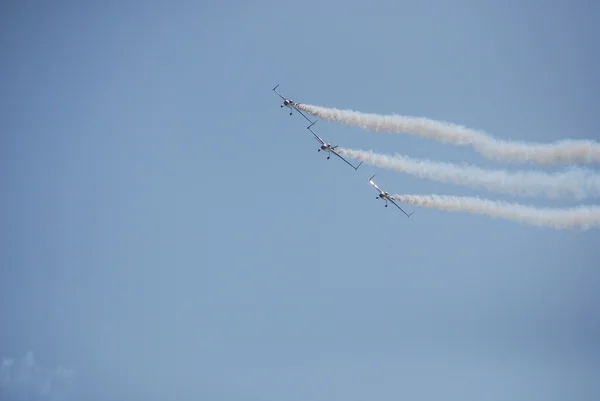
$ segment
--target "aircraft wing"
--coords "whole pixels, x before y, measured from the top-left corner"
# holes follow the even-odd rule
[[[318,140],[322,145],[326,145],[326,144],[322,138],[321,138],[308,127],[309,131],[312,133],[316,140]]]
[[[376,175],[373,175],[369,180],[370,184],[376,189],[382,193],[385,192],[379,188],[372,180],[372,178]]]
[[[277,89],[279,86],[279,84],[275,86],[272,90],[278,95],[285,101],[288,100],[284,97],[278,92],[277,92],[276,88]]]
[[[337,156],[344,161],[354,169],[357,170],[361,166],[363,162],[361,161],[357,167],[356,165],[356,167],[349,162],[343,157],[333,150],[332,149],[332,153],[333,153]]]
[[[317,121],[314,122],[307,117],[303,112],[296,107],[296,105],[293,106],[296,111],[300,114],[308,121],[312,124],[313,124]]]
[[[397,204],[394,201],[394,200],[388,198],[388,200],[392,203],[398,208],[408,217],[409,217],[415,212],[413,211],[412,213],[408,214]]]

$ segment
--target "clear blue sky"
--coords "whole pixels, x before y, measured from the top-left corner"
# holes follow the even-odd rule
[[[531,401],[600,399],[598,231],[553,231],[478,216],[421,209],[410,219],[379,201],[366,179],[376,172],[379,186],[393,193],[476,195],[505,199],[494,194],[437,183],[365,166],[355,172],[339,160],[326,160],[299,115],[288,116],[271,88],[278,83],[283,94],[299,102],[381,113],[397,113],[446,120],[483,130],[499,138],[549,142],[567,137],[598,139],[599,4],[589,1],[510,1],[494,6],[461,1],[364,2],[336,1],[177,2],[64,2],[43,4],[3,2],[0,8],[0,103],[1,128],[0,357],[7,358],[0,377],[2,401],[30,392],[36,400],[155,400],[284,401],[441,400]],[[498,168],[469,148],[458,148],[406,135],[376,134],[320,121],[315,131],[334,145]],[[504,198],[537,205],[567,206],[573,202]],[[39,394],[50,376],[61,386]],[[66,377],[60,366],[77,372]]]

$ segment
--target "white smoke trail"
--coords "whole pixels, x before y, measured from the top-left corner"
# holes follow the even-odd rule
[[[517,141],[502,141],[494,138],[483,132],[474,130],[456,124],[423,118],[395,115],[388,116],[354,111],[300,104],[296,107],[301,110],[325,120],[379,132],[409,133],[450,144],[464,146],[471,145],[480,153],[487,158],[499,161],[522,162],[534,162],[545,165],[581,163],[600,163],[600,143],[589,140],[576,140],[568,139],[546,144],[532,143]]]
[[[375,166],[409,174],[418,177],[470,187],[482,187],[493,192],[501,192],[516,196],[535,196],[542,194],[552,198],[571,197],[579,200],[592,197],[600,197],[600,175],[592,171],[579,168],[572,168],[564,172],[551,174],[536,171],[528,172],[522,171],[511,173],[501,170],[496,171],[486,170],[473,166],[465,165],[461,166],[448,163],[435,162],[428,160],[416,160],[397,154],[393,156],[383,155],[368,151],[339,148],[335,150],[340,154],[366,162]]]
[[[538,208],[524,205],[471,197],[464,197],[441,195],[433,195],[391,195],[393,199],[410,204],[452,212],[465,212],[509,220],[534,226],[561,229],[588,229],[600,226],[600,206],[580,206],[572,208],[562,209]]]

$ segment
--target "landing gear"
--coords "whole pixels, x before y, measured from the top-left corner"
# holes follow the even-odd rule
[[[328,161],[330,158],[330,156],[328,156],[327,159]]]

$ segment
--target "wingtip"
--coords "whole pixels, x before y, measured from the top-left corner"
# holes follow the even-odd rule
[[[277,84],[272,90],[274,91],[275,90],[279,87],[279,84]]]
[[[361,161],[355,169],[355,171],[357,171],[363,163],[363,161]]]
[[[373,181],[372,180],[375,176],[376,174],[373,175],[373,176],[369,178],[369,181]]]

